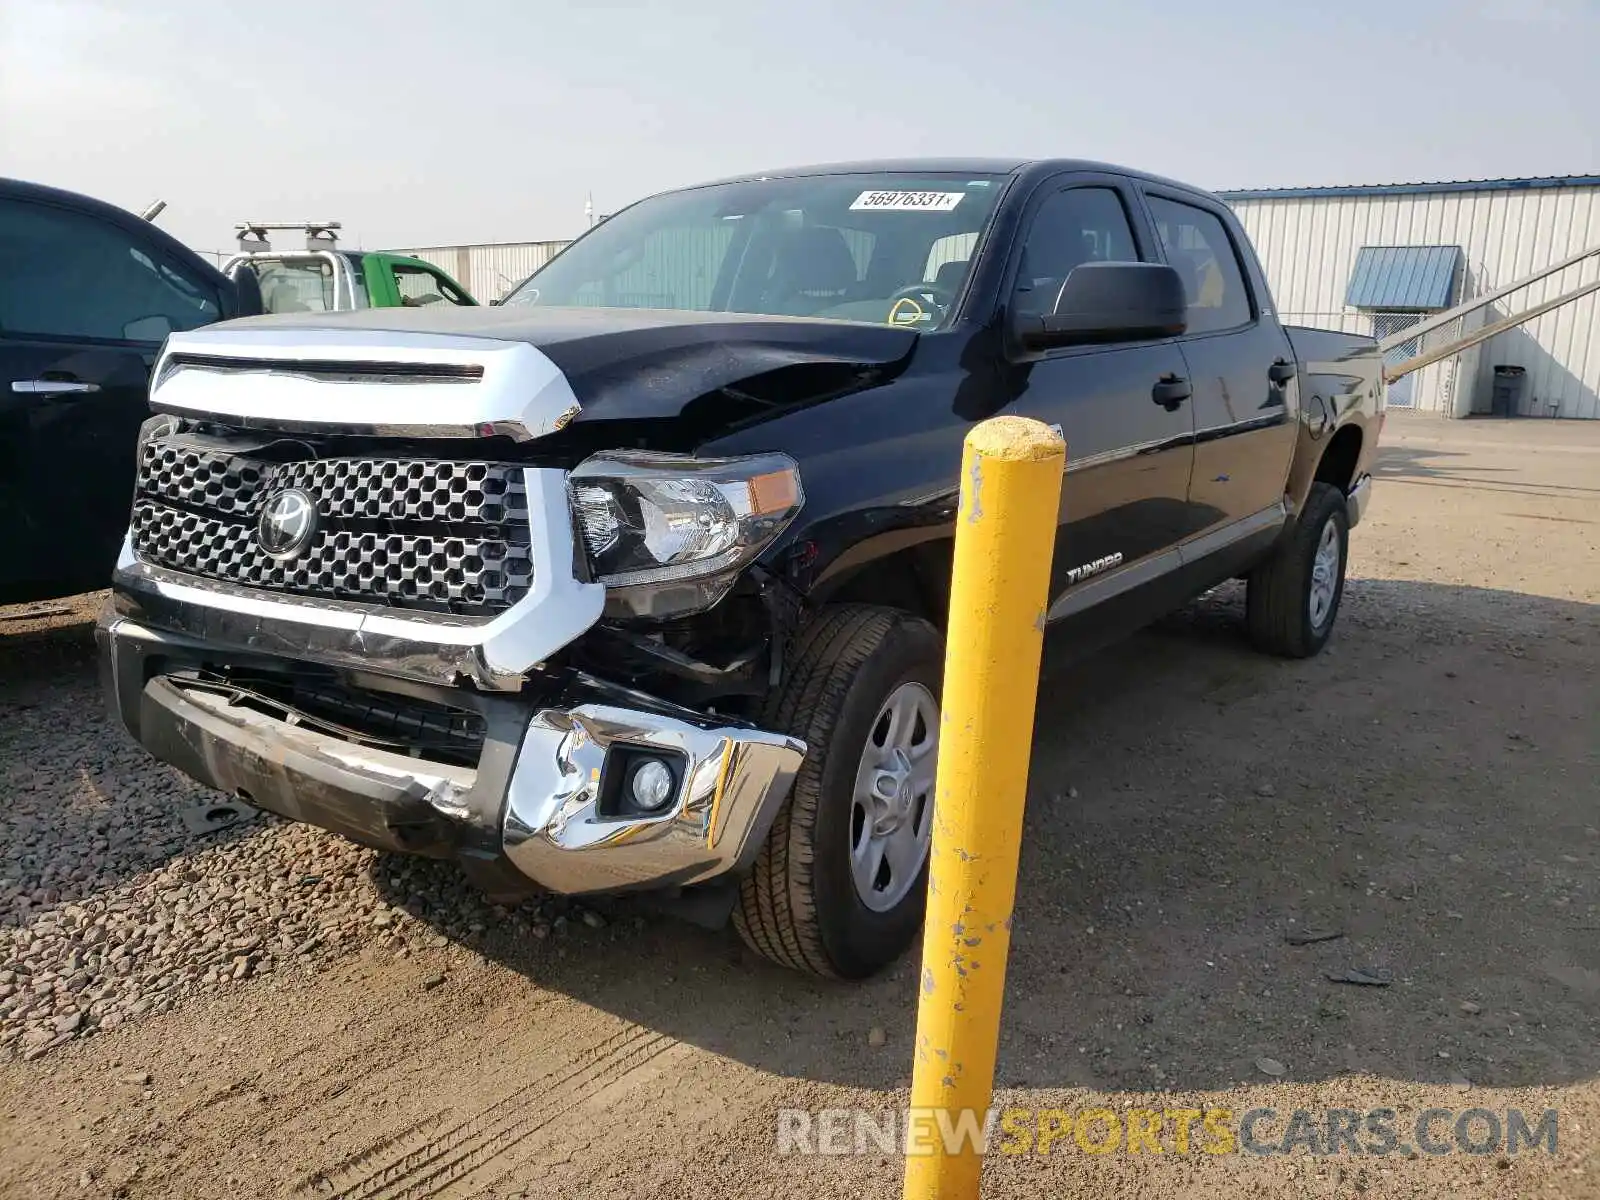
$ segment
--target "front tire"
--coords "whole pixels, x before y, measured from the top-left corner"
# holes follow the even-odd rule
[[[1349,536],[1348,513],[1344,494],[1333,485],[1314,482],[1299,518],[1272,556],[1249,573],[1247,587],[1247,624],[1252,643],[1260,650],[1285,657],[1304,658],[1317,654],[1325,645],[1333,629],[1343,593]]]
[[[921,926],[925,905],[943,654],[942,638],[929,623],[893,609],[842,604],[824,609],[797,634],[786,681],[766,705],[766,726],[802,737],[809,747],[791,792],[741,889],[733,920],[742,940],[756,952],[781,965],[824,976],[863,978],[883,968],[906,950]]]

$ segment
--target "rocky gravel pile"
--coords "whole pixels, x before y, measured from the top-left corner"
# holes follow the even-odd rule
[[[553,901],[526,903],[513,911],[489,904],[446,865],[384,856],[314,829],[262,818],[250,829],[105,889],[54,903],[34,899],[55,890],[38,882],[7,879],[0,942],[0,1043],[30,1059],[58,1045],[170,1008],[202,989],[232,987],[259,974],[311,967],[374,942],[403,957],[421,946],[474,941],[491,926],[509,922],[537,938],[570,919]],[[53,848],[35,833],[31,845],[47,853]]]
[[[259,815],[219,833],[195,835],[182,819],[185,810],[219,798],[146,755],[104,714],[87,625],[78,624],[31,637],[0,628],[0,1054],[37,1058],[59,1045],[168,1009],[200,990],[236,987],[257,976],[309,968],[372,944],[402,956],[423,946],[475,941],[493,927],[541,938],[575,920],[604,921],[549,898],[511,910],[492,905],[447,864],[383,855],[317,830]]]

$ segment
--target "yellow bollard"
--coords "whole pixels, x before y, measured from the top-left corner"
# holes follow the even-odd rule
[[[981,1135],[992,1092],[1046,610],[1065,454],[1062,437],[1040,421],[1001,416],[976,425],[965,440],[954,556],[931,854],[930,885],[924,940],[904,1190],[905,1200],[977,1200],[982,1162]]]

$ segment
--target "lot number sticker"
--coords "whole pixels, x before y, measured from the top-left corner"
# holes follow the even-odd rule
[[[958,192],[887,191],[865,191],[858,196],[850,206],[850,210],[950,212],[955,209],[966,193]]]

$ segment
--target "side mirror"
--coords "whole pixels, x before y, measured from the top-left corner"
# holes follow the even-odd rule
[[[1052,313],[1043,316],[1025,315],[1017,317],[1016,334],[1022,345],[1032,350],[1079,344],[1099,344],[1174,336],[1184,332],[1187,325],[1187,299],[1182,277],[1168,265],[1127,262],[1089,262],[1075,267],[1061,286]]]

